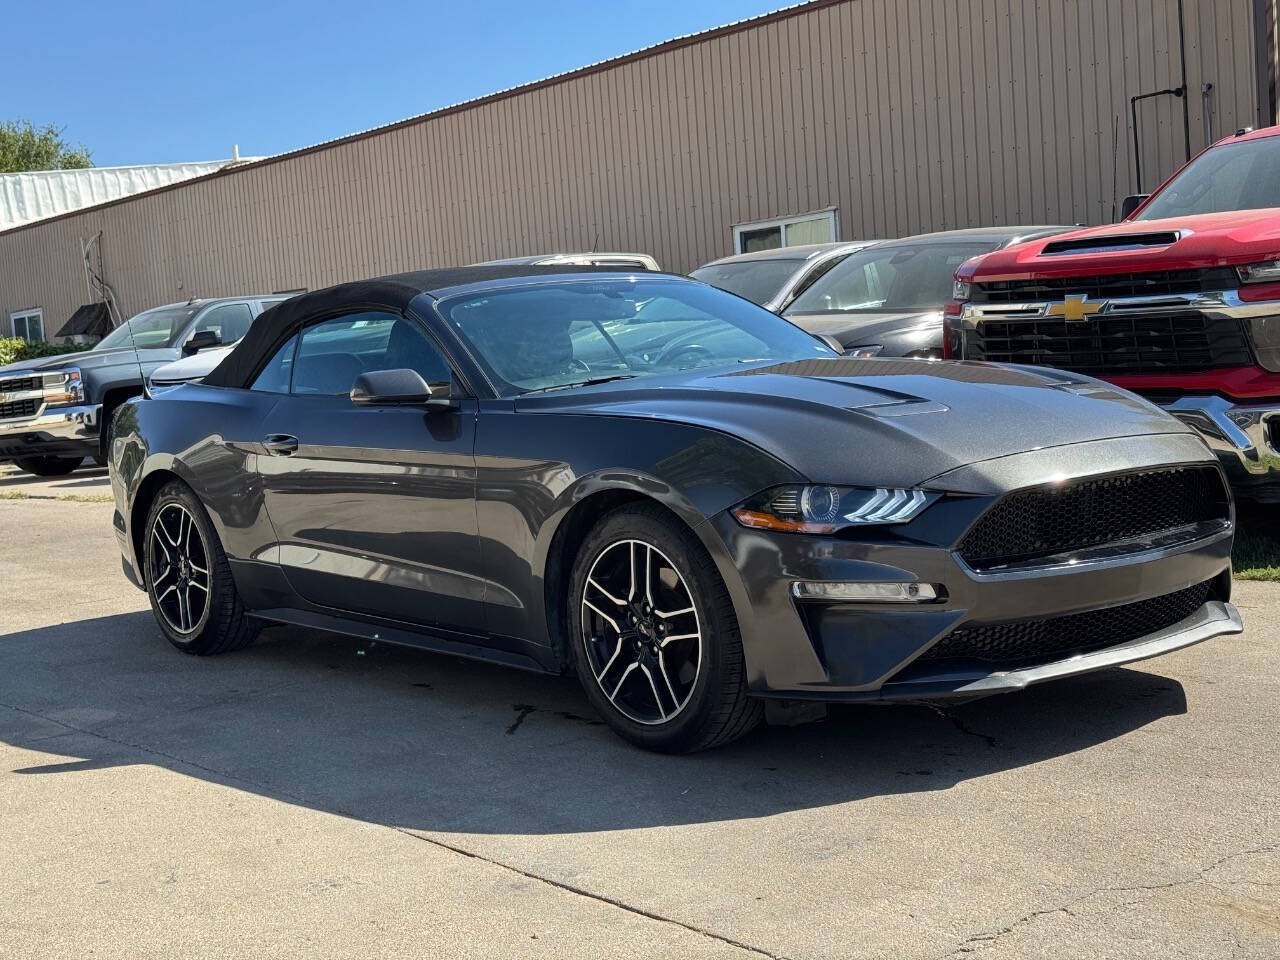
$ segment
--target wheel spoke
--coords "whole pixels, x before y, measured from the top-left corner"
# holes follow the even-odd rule
[[[660,649],[658,653],[658,659],[659,671],[663,678],[672,699],[672,702],[678,706],[680,703],[680,699],[677,695],[667,672],[663,651]]]
[[[665,721],[668,716],[659,696],[658,690],[651,672],[646,664],[640,663],[640,668],[648,680],[649,685],[654,697],[655,702],[657,706],[661,720]]]
[[[639,664],[635,661],[628,665],[619,679],[612,693],[608,695],[611,701],[616,701],[616,698],[623,684],[629,675],[636,669]]]
[[[611,625],[615,632],[621,634],[621,628],[615,620],[596,606],[589,600],[583,599],[583,606],[593,611]]]
[[[651,608],[653,604],[652,589],[652,547],[645,543],[646,552],[645,557],[645,575],[646,587],[645,585],[646,600]]]
[[[689,633],[685,634],[671,635],[662,638],[659,642],[659,646],[664,648],[669,644],[676,641],[692,639],[697,639],[701,635],[698,633]]]
[[[613,653],[605,665],[596,676],[597,681],[601,681],[616,661],[621,653],[623,645],[622,637],[619,635],[615,648]]]
[[[634,599],[637,587],[635,561],[635,541],[629,541],[628,545],[630,576],[630,583],[627,598],[629,601]]]
[[[153,539],[163,552],[166,563],[171,563],[172,559],[165,541],[160,532],[162,525],[158,517],[152,532]]]
[[[171,592],[176,593],[177,589],[177,584],[172,584],[161,594],[157,596],[156,600],[157,604],[161,603]]]
[[[190,580],[188,583],[188,587],[194,587],[202,591],[203,593],[208,594],[208,587],[194,580]]]
[[[597,582],[592,579],[588,578],[587,584],[593,587],[606,598],[611,602],[617,606],[623,607],[627,607],[627,601],[614,596]]]
[[[671,611],[667,611],[653,610],[654,614],[664,619],[670,619],[678,616],[685,615],[695,612],[693,605],[679,610]]]
[[[153,576],[152,583],[153,588],[159,586],[164,580],[168,576],[175,570],[171,563],[165,565],[164,569],[157,575]]]

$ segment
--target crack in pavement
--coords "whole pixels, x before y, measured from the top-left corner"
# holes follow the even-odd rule
[[[547,877],[447,842],[435,837],[390,824],[381,825],[412,839],[470,859],[474,859],[559,890],[595,901],[656,922],[667,924],[770,960],[790,960],[785,956],[705,928],[633,905],[619,899]],[[297,794],[235,774],[213,768],[140,744],[74,725],[16,705],[0,703],[0,707],[63,727],[68,731],[91,737],[201,771],[221,779],[246,785],[270,799],[282,799],[307,808],[368,823],[367,819],[357,813],[321,803]],[[522,713],[515,726],[534,708],[530,707]]]
[[[1268,844],[1231,853],[1198,870],[1194,875],[1161,883],[1098,887],[1059,906],[1032,911],[1000,929],[970,936],[957,946],[946,953],[940,955],[939,960],[974,952],[979,944],[993,942],[1042,917],[1061,913],[1076,918],[1072,908],[1101,894],[1161,891],[1205,882],[1208,875],[1225,864],[1241,857],[1269,853],[1277,849],[1276,844]],[[1147,902],[1150,898],[1127,902],[1120,906],[1131,906]]]

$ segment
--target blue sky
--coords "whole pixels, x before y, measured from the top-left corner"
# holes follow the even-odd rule
[[[470,3],[362,2],[274,0],[151,4],[131,2],[112,4],[23,0],[5,10],[6,80],[0,87],[0,119],[23,119],[62,126],[69,141],[86,145],[98,166],[227,158],[235,142],[245,156],[277,153],[399,119],[621,54],[663,40],[786,6],[787,0],[582,0]]]

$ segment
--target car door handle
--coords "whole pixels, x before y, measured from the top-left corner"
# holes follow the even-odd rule
[[[272,456],[290,456],[298,450],[298,439],[292,435],[273,434],[265,437],[262,441],[263,445]]]

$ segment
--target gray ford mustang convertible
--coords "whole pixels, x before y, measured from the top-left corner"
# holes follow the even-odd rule
[[[488,266],[407,274],[306,293],[264,312],[238,347],[204,380],[122,408],[110,452],[116,527],[128,574],[148,592],[161,631],[181,650],[204,655],[247,645],[264,622],[297,624],[545,671],[575,670],[596,710],[625,738],[653,750],[693,750],[723,743],[753,728],[767,700],[861,701],[975,697],[1149,657],[1242,628],[1229,599],[1233,508],[1216,459],[1190,429],[1131,394],[1086,377],[1044,369],[943,362],[844,358],[786,321],[738,297],[685,278],[542,267]]]

